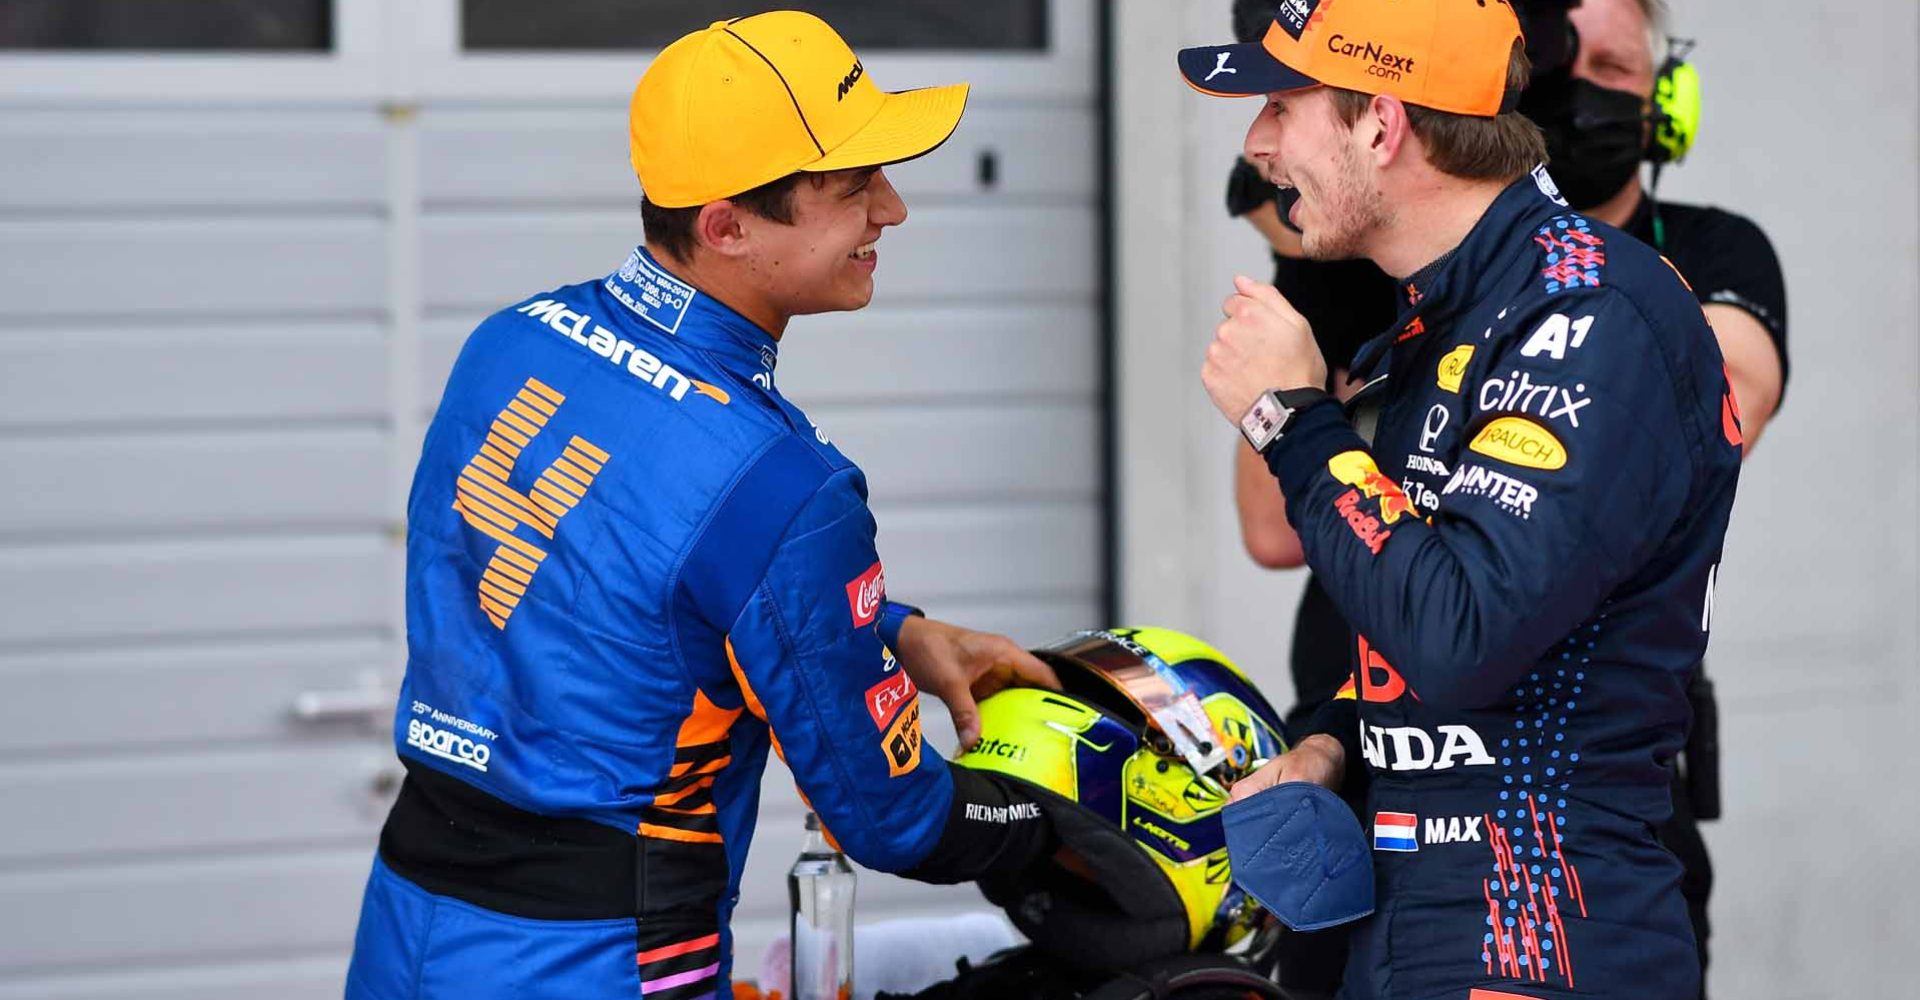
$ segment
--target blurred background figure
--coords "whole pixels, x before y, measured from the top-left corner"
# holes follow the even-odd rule
[[[1649,162],[1656,186],[1662,167],[1687,155],[1701,121],[1698,73],[1683,59],[1693,43],[1668,36],[1662,0],[1533,0],[1520,4],[1535,72],[1520,108],[1546,132],[1552,176],[1571,205],[1660,249],[1688,280],[1715,330],[1740,406],[1745,446],[1750,453],[1781,400],[1787,370],[1785,281],[1770,241],[1752,220],[1718,208],[1659,201],[1641,177]],[[1251,223],[1273,247],[1275,284],[1306,316],[1332,372],[1329,388],[1345,398],[1360,388],[1345,371],[1356,350],[1393,323],[1396,283],[1368,261],[1321,262],[1303,259],[1298,232],[1285,220],[1296,192],[1275,190],[1244,160],[1238,160],[1228,181],[1227,210]],[[1675,815],[1660,833],[1687,870],[1683,885],[1704,966],[1710,930],[1707,904],[1714,874],[1697,821],[1720,816],[1716,708],[1711,681],[1699,669],[1689,690],[1696,727],[1675,774]],[[1288,667],[1298,696],[1287,717],[1295,726],[1330,697],[1352,669],[1351,631],[1318,583],[1309,578],[1296,614]],[[1247,552],[1270,570],[1303,567],[1305,560],[1267,468],[1249,449],[1235,448],[1235,493]],[[1330,992],[1338,976],[1338,929],[1288,945],[1298,985]],[[1234,0],[1233,27],[1241,41],[1257,41],[1271,21],[1272,0]]]

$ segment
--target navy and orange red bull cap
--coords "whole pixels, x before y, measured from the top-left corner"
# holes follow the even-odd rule
[[[1512,49],[1524,39],[1516,15],[1506,0],[1275,0],[1275,18],[1260,42],[1188,48],[1178,54],[1182,75],[1195,90],[1217,97],[1255,96],[1325,85],[1370,94],[1391,95],[1411,104],[1454,114],[1489,117],[1514,109],[1520,95],[1506,86]]]

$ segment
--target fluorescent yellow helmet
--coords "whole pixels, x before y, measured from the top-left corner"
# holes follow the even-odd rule
[[[1051,813],[1064,841],[1093,870],[1095,884],[1052,868],[1020,878],[983,879],[982,888],[1039,947],[1090,968],[1122,968],[1176,952],[1224,950],[1271,923],[1269,917],[1232,882],[1220,816],[1231,782],[1286,749],[1281,719],[1248,678],[1225,655],[1199,639],[1169,630],[1147,628],[1077,632],[1034,652],[1055,667],[1065,690],[1009,688],[980,703],[982,740],[955,763],[1019,779],[1056,797]]]

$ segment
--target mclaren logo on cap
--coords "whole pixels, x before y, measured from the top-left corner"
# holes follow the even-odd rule
[[[844,100],[854,85],[862,76],[864,72],[863,66],[857,59],[852,68],[840,82],[837,91],[837,100]]]

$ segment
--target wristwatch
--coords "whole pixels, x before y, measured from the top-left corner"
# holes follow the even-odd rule
[[[1257,453],[1263,453],[1275,441],[1282,437],[1297,413],[1318,402],[1328,399],[1329,395],[1319,388],[1303,387],[1299,388],[1267,390],[1259,396],[1240,419],[1240,427],[1248,442]]]

